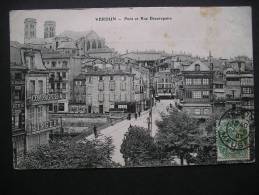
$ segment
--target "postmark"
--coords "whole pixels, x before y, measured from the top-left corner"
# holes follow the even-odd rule
[[[243,160],[249,160],[250,153],[249,148],[249,133],[250,119],[246,116],[248,116],[247,111],[243,110],[240,108],[232,108],[224,113],[221,118],[221,119],[217,121],[217,125],[216,129],[217,133],[217,160],[220,161]]]

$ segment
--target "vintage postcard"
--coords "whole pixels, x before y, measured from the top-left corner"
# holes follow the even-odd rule
[[[110,168],[162,166],[200,165],[232,163],[255,163],[254,75],[251,7],[138,7],[134,8],[112,8],[28,10],[15,10],[10,12],[10,58],[13,160],[13,166],[17,169],[53,169]]]

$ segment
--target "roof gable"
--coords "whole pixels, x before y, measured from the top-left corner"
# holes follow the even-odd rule
[[[189,67],[188,67],[183,71],[195,71],[195,65],[198,65],[196,64],[200,65],[200,71],[209,71],[210,70],[208,66],[204,63],[203,63],[199,60],[194,61]]]

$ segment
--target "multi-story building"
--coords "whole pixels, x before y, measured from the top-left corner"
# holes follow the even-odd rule
[[[241,84],[240,73],[239,71],[234,69],[235,68],[227,68],[224,73],[225,73],[226,80],[225,91],[226,95],[226,99],[227,107],[231,107],[232,104],[239,105],[241,104]]]
[[[69,78],[69,65],[68,65],[70,57],[69,55],[65,55],[60,53],[43,53],[42,57],[43,61],[43,64],[47,69],[49,73],[49,77],[48,79],[49,85],[49,89],[48,89],[50,93],[61,93],[65,95],[64,99],[60,100],[54,104],[50,104],[49,107],[49,111],[57,113],[58,112],[68,112],[68,104],[70,96],[70,86],[68,78]]]
[[[70,101],[69,104],[69,112],[80,113],[91,113],[91,107],[87,107],[86,104],[86,78],[84,74],[81,74],[74,78],[73,87],[73,96]]]
[[[161,98],[165,97],[167,98],[171,98],[173,94],[173,83],[172,74],[173,60],[172,62],[170,57],[168,62],[168,59],[166,62],[163,58],[163,60],[160,64],[156,66],[156,71],[154,79],[155,85],[154,83],[155,87],[156,96],[157,98]]]
[[[246,72],[242,72],[241,77],[241,82],[240,80],[241,88],[241,106],[245,109],[250,110],[254,110],[254,80],[253,73],[250,71],[244,71]]]
[[[58,120],[51,120],[49,116],[49,105],[56,102],[62,98],[61,94],[53,93],[49,93],[48,88],[48,76],[49,74],[45,66],[43,65],[40,51],[33,49],[24,47],[21,51],[22,61],[28,69],[25,79],[26,94],[25,99],[26,99],[25,106],[25,118],[26,140],[26,150],[28,151],[38,145],[44,144],[48,144],[50,132],[59,128],[59,124]]]
[[[84,73],[78,76],[78,79],[75,79],[75,86],[80,85],[84,87],[84,83],[85,84],[86,90],[86,108],[88,113],[105,113],[116,110],[117,111],[124,111],[135,112],[135,98],[133,90],[133,82],[134,74],[125,71],[119,70],[98,70]],[[85,83],[83,81],[81,80],[85,80]]]
[[[80,74],[81,70],[81,61],[82,61],[81,57],[75,56],[69,54],[65,54],[58,52],[51,52],[49,53],[44,53],[42,54],[43,64],[47,69],[49,73],[49,81],[50,83],[49,88],[50,92],[55,93],[61,93],[66,96],[62,100],[58,101],[56,105],[50,105],[50,111],[53,112],[68,112],[68,104],[72,97],[71,97],[73,85],[73,80],[76,76]]]
[[[183,110],[189,113],[192,117],[197,118],[208,118],[212,111],[211,99],[212,93],[212,72],[208,66],[208,65],[201,62],[202,61],[197,60],[189,66],[186,70],[182,71],[183,81],[183,89],[182,87],[183,95]]]
[[[22,158],[24,155],[26,151],[26,146],[25,119],[25,77],[27,70],[26,66],[22,63],[21,57],[21,53],[20,51],[21,45],[17,43],[11,42],[10,47],[10,58],[11,88],[11,98],[12,120],[12,132],[13,154],[13,158],[14,166],[16,166]]]

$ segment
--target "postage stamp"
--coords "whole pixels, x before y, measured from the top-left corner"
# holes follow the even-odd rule
[[[249,143],[249,129],[250,123],[249,119],[245,117],[246,113],[245,111],[239,110],[235,110],[235,112],[232,108],[231,110],[227,111],[221,119],[221,120],[217,121],[217,125],[216,129],[217,133],[217,160],[220,161],[243,160],[249,160],[250,156]]]

